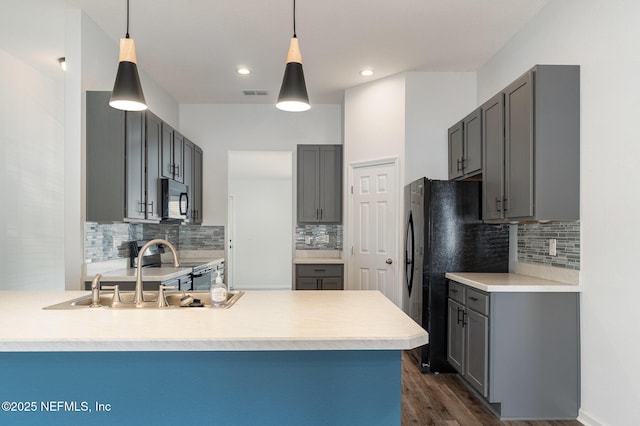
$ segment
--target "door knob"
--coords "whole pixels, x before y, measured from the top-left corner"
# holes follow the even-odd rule
[[[392,264],[393,262],[391,258],[387,258],[385,262],[388,264]]]

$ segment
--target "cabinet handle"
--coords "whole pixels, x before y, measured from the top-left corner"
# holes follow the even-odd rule
[[[320,219],[324,218],[323,217],[323,209],[320,209]]]
[[[462,326],[463,327],[467,325],[468,324],[466,320],[467,314],[465,311],[463,311]]]
[[[314,272],[326,272],[326,269],[314,269]]]
[[[175,172],[174,172],[177,177],[180,177],[180,165],[179,164],[175,165]]]
[[[151,208],[149,214],[152,215],[154,214],[154,202],[152,201],[148,204]]]
[[[320,220],[319,219],[319,213],[320,209],[318,207],[316,210],[316,219]]]
[[[458,290],[454,288],[453,288],[449,290],[451,291],[450,292],[454,293],[458,293]]]
[[[144,202],[140,202],[139,200],[138,204],[139,206],[138,213],[145,213],[145,210],[143,206],[147,206],[146,205]]]
[[[470,300],[474,301],[472,302],[477,302],[479,299],[476,297],[470,297]]]
[[[462,320],[460,317],[460,314],[464,311],[460,308],[457,308],[457,324],[460,324]]]
[[[457,170],[458,172],[462,171],[463,167],[462,163],[462,159],[457,159]]]
[[[496,211],[501,212],[499,211],[503,211],[502,210],[501,206],[502,202],[497,196],[495,200],[496,206]]]
[[[509,209],[509,200],[508,198],[504,198],[503,203],[503,210],[505,211]]]
[[[467,164],[467,159],[463,157],[462,156],[461,163],[461,167],[463,171],[465,171],[463,170],[467,168],[466,162]]]

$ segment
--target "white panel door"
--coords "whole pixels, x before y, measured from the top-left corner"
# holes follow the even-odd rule
[[[379,290],[392,301],[398,305],[396,274],[397,210],[397,202],[395,170],[395,164],[383,164],[370,166],[358,167],[353,168],[353,195],[352,199],[353,231],[352,241],[353,245],[351,288],[363,290]]]

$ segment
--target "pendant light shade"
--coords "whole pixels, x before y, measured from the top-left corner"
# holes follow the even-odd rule
[[[129,111],[139,111],[147,109],[146,102],[143,93],[138,73],[135,46],[134,40],[129,37],[129,0],[127,0],[127,28],[126,37],[120,40],[120,46],[119,63],[115,81],[109,105],[114,108]]]
[[[305,82],[302,64],[302,59],[295,28],[295,0],[294,0],[293,9],[293,25],[294,33],[290,43],[289,51],[287,56],[286,65],[281,88],[276,105],[277,108],[281,110],[295,112],[305,111],[310,109],[310,105]]]

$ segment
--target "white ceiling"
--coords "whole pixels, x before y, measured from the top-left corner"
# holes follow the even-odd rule
[[[498,50],[550,0],[297,0],[297,31],[303,58],[305,76],[311,103],[341,103],[344,89],[404,71],[475,71]],[[180,103],[273,103],[278,93],[292,29],[292,0],[131,0],[130,35],[135,39],[139,66]],[[53,10],[41,9],[46,5],[65,3],[69,6],[82,8],[115,42],[125,34],[126,0],[10,0],[21,8],[39,8],[33,13],[40,21],[52,16]],[[5,14],[4,24],[9,25],[0,34],[23,34],[28,39],[38,36],[35,24],[32,32],[24,32],[25,20],[13,19]],[[240,93],[244,89],[269,89],[269,96],[248,97]],[[234,72],[240,64],[254,71],[250,76],[240,76]],[[375,76],[365,78],[358,74],[365,67],[373,68]],[[40,39],[42,46],[53,41]]]

